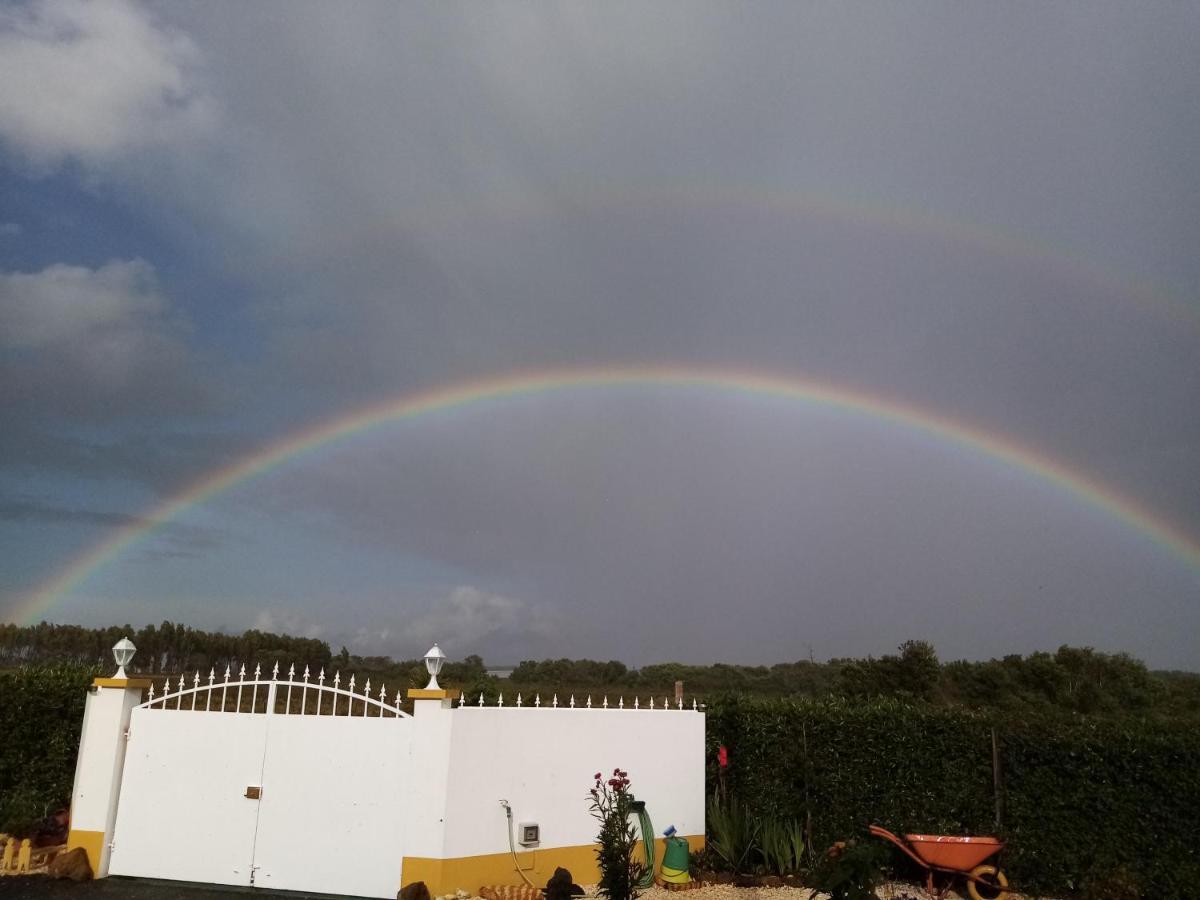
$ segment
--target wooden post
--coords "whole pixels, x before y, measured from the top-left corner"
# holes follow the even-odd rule
[[[1002,791],[1000,762],[996,729],[991,728],[992,754],[993,782],[995,809],[995,826],[998,831],[1002,826]]]
[[[674,684],[674,696],[677,704],[682,702],[683,696],[683,680],[676,680]]]

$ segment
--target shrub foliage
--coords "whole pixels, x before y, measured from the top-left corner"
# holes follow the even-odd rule
[[[51,666],[32,666],[0,673],[0,832],[23,833],[56,807],[65,806],[70,799],[87,687],[96,672],[85,666],[62,664]]]
[[[731,695],[710,704],[707,723],[710,793],[717,787],[716,747],[724,744],[730,753],[724,788],[755,818],[809,821],[811,848],[818,852],[840,840],[865,837],[866,826],[874,821],[900,833],[999,834],[1008,844],[1000,860],[1016,889],[1062,894],[1076,892],[1115,876],[1135,881],[1147,895],[1165,898],[1194,897],[1200,872],[1200,735],[1193,726],[1122,719],[1004,718],[957,708],[908,703],[893,699],[857,700],[756,699]],[[992,729],[996,730],[1001,777],[1002,823],[997,829],[992,763]]]

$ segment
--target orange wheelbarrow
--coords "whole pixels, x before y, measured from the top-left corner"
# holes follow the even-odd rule
[[[1005,844],[995,837],[971,837],[907,834],[902,838],[877,825],[870,825],[870,833],[895,844],[927,872],[926,890],[939,900],[945,895],[955,877],[961,876],[966,879],[968,892],[972,900],[994,900],[1009,891],[1007,878],[996,866],[983,864],[985,860],[999,852]],[[935,873],[945,876],[939,889],[935,882]]]

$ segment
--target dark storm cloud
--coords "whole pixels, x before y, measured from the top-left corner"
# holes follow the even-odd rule
[[[1199,305],[1200,179],[1191,150],[1200,138],[1198,10],[1188,6],[1099,4],[1004,11],[976,7],[835,5],[286,6],[239,6],[233,20],[203,7],[117,5],[76,25],[80,41],[52,49],[68,63],[90,42],[129,42],[138,77],[109,77],[69,98],[105,129],[53,121],[44,102],[0,104],[0,134],[28,165],[76,164],[243,292],[215,291],[185,317],[169,289],[143,277],[170,266],[28,270],[7,282],[9,345],[0,375],[11,404],[4,459],[29,469],[125,478],[167,493],[290,431],[378,400],[450,381],[551,366],[662,363],[766,370],[876,392],[1023,442],[1200,532]],[[670,636],[682,633],[692,659],[729,653],[745,659],[886,651],[905,636],[933,636],[945,654],[985,655],[1074,640],[1197,663],[1184,641],[1197,623],[1195,574],[1124,527],[1016,472],[861,422],[710,396],[664,397],[652,392],[596,400],[573,396],[391,431],[232,495],[225,510],[253,510],[291,528],[313,511],[328,554],[319,589],[294,575],[287,527],[267,562],[311,628],[362,551],[447,566],[459,574],[440,593],[381,581],[370,602],[343,603],[345,634],[427,632],[459,622],[462,642],[512,655],[559,640],[565,652],[647,659],[683,655]],[[553,636],[522,629],[550,609],[564,614]],[[218,334],[240,339],[236,368]],[[88,291],[55,292],[69,274]],[[238,571],[214,578],[234,594]],[[82,304],[102,286],[107,303]]]
[[[152,524],[150,520],[140,516],[111,511],[65,507],[44,503],[34,499],[0,497],[0,520],[16,523],[81,525],[111,528],[146,527]],[[217,546],[220,539],[211,530],[179,523],[167,523],[161,527],[163,545],[142,551],[151,555],[145,558],[188,557]]]

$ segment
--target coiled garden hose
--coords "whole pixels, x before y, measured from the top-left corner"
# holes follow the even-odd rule
[[[631,807],[637,814],[644,846],[646,865],[645,873],[636,885],[641,888],[648,888],[654,886],[655,858],[655,842],[653,826],[646,808],[645,802],[634,800]]]

